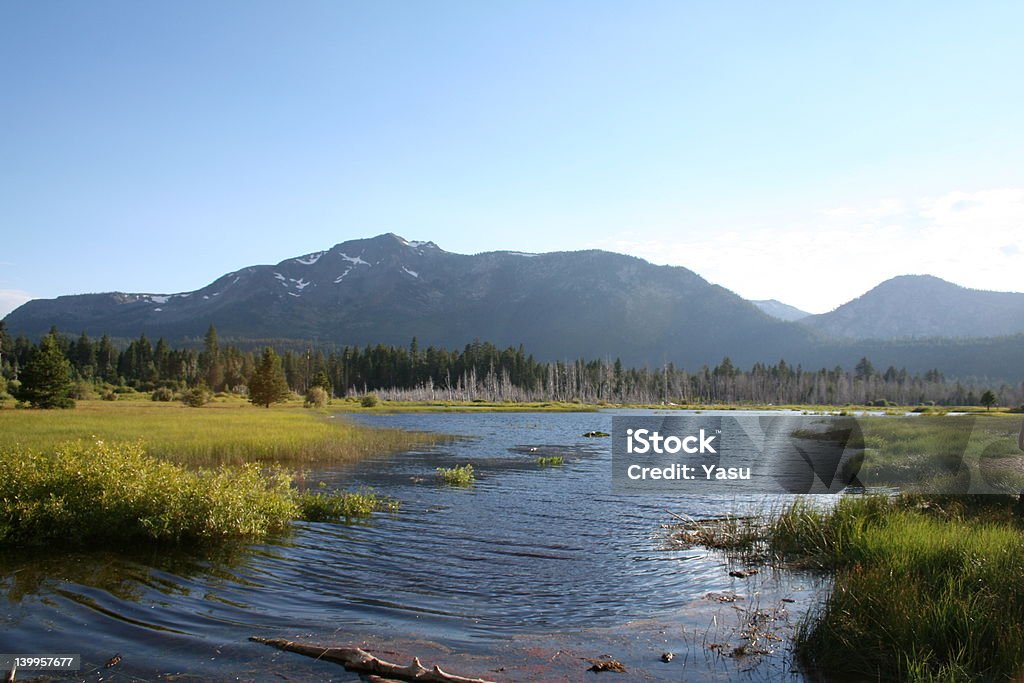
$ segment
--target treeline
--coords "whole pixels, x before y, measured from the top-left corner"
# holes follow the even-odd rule
[[[1024,401],[1024,385],[947,380],[937,368],[918,376],[897,368],[877,369],[864,357],[851,368],[807,369],[781,361],[740,370],[726,357],[717,366],[688,370],[669,364],[653,368],[626,368],[619,360],[538,361],[521,347],[501,349],[488,342],[473,341],[462,349],[420,348],[415,338],[408,347],[378,345],[364,347],[279,349],[283,371],[290,390],[303,395],[313,386],[327,386],[335,398],[375,393],[383,398],[406,400],[572,401],[591,403],[726,403],[846,405],[875,403],[957,405],[980,405],[986,391],[991,391],[998,405],[1020,406]],[[212,325],[201,348],[174,348],[163,339],[153,342],[144,336],[120,346],[105,336],[96,341],[83,334],[76,337],[50,332],[80,387],[131,387],[142,392],[163,388],[179,391],[197,387],[246,394],[261,353],[221,343]],[[0,375],[6,383],[15,382],[37,348],[27,337],[11,338],[0,321]]]

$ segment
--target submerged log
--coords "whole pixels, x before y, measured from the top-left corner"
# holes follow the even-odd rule
[[[281,639],[270,639],[253,636],[248,640],[310,657],[339,664],[349,671],[369,676],[375,676],[386,680],[407,681],[418,683],[493,683],[484,679],[463,677],[445,672],[435,665],[431,670],[423,666],[418,658],[414,658],[412,664],[404,667],[378,658],[366,651],[355,647],[325,647],[309,645]]]

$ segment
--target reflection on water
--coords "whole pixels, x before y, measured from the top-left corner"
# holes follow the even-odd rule
[[[671,647],[683,652],[679,662],[708,657],[707,645],[688,632],[710,628],[708,592],[737,591],[746,595],[737,605],[714,605],[731,613],[774,595],[794,596],[803,605],[810,597],[808,578],[758,576],[757,581],[729,578],[721,558],[697,549],[665,550],[660,525],[669,520],[665,510],[698,517],[763,506],[760,497],[722,499],[696,495],[625,496],[611,494],[610,440],[582,438],[584,431],[611,431],[611,413],[461,413],[377,415],[360,418],[370,424],[472,436],[425,451],[371,459],[343,469],[309,473],[309,482],[345,488],[367,485],[404,503],[400,513],[379,515],[364,525],[297,524],[291,533],[266,543],[191,550],[128,548],[113,552],[18,552],[0,559],[4,599],[0,613],[0,652],[80,652],[87,671],[119,652],[124,662],[104,675],[152,679],[162,672],[211,678],[262,680],[272,671],[294,680],[358,680],[337,668],[245,642],[249,635],[279,636],[324,642],[367,643],[399,654],[426,654],[501,679],[503,672],[487,672],[508,660],[504,679],[579,675],[580,660],[551,654],[576,651],[595,657],[615,647],[622,661],[645,670],[651,679],[679,680],[682,669],[663,664],[650,665],[653,651]],[[439,486],[435,468],[472,462],[478,478],[472,489]],[[692,677],[710,680],[742,670],[721,664],[716,654]],[[550,659],[543,672],[522,665],[539,647]],[[563,466],[542,468],[535,460],[542,455],[561,455]]]

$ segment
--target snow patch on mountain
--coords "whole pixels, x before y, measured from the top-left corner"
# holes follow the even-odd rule
[[[352,263],[355,265],[363,265],[370,266],[371,264],[357,256],[358,257],[351,257],[344,253],[338,253],[343,259]]]
[[[323,251],[307,254],[306,256],[294,259],[297,262],[304,265],[313,265],[327,252]]]
[[[404,272],[414,277],[414,278],[418,278],[419,274],[415,271],[413,271],[403,266],[402,269]]]

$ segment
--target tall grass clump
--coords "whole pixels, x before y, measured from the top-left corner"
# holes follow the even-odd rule
[[[259,537],[284,527],[298,514],[291,488],[291,477],[282,473],[266,475],[256,465],[210,470],[191,470],[150,457],[140,443],[109,443],[101,441],[66,443],[49,452],[11,448],[0,453],[0,543],[65,545],[99,541],[123,543],[141,539],[161,541],[203,540],[236,536]]]
[[[297,494],[296,500],[302,520],[316,522],[326,522],[367,517],[376,512],[396,512],[400,506],[399,501],[381,496],[368,489],[354,492],[334,493],[311,492],[307,491]]]
[[[540,467],[555,467],[563,465],[564,461],[563,456],[541,456],[537,458],[537,462]]]
[[[472,464],[459,465],[448,468],[437,468],[438,475],[444,483],[450,486],[469,487],[475,480],[475,474]]]
[[[1000,504],[988,500],[977,512],[969,507],[930,505],[925,499],[909,497],[847,496],[829,510],[819,510],[799,501],[780,513],[770,534],[771,545],[778,553],[807,560],[834,573],[833,589],[818,611],[803,621],[796,638],[797,652],[807,664],[825,673],[858,679],[913,681],[1012,681],[1024,668],[1024,538],[1015,523],[998,521]],[[1008,508],[1010,499],[1002,497],[1001,507]]]

